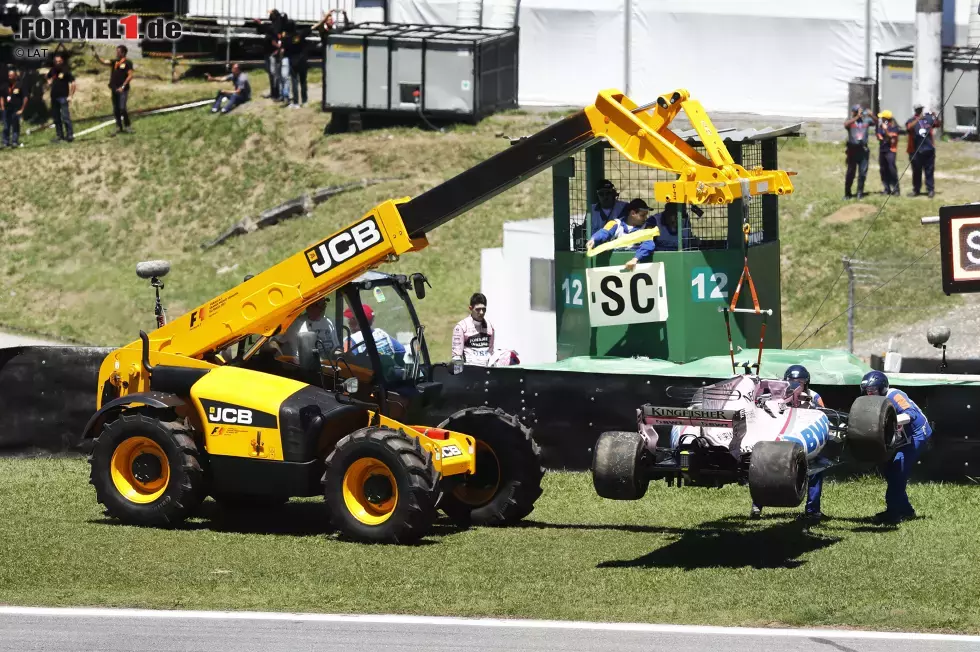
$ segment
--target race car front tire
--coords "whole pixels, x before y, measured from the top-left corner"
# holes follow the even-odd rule
[[[749,487],[753,503],[761,507],[795,507],[801,504],[806,493],[808,466],[804,449],[799,443],[788,441],[762,441],[755,444],[751,453],[749,473]]]
[[[897,429],[897,412],[886,396],[860,396],[854,402],[848,415],[846,447],[854,458],[861,462],[874,463],[884,462]]]
[[[648,488],[649,480],[643,476],[640,467],[645,445],[644,437],[637,432],[622,432],[614,431],[602,433],[595,445],[592,467],[593,484],[598,495],[604,498],[618,500],[637,500],[644,496]]]

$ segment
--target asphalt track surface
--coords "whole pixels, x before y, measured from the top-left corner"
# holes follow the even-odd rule
[[[750,629],[710,627],[394,616],[347,616],[296,614],[154,611],[94,609],[61,609],[0,607],[0,651],[87,652],[129,652],[137,649],[158,652],[260,652],[296,651],[311,652],[341,651],[460,652],[506,651],[549,652],[595,651],[624,652],[640,651],[701,652],[961,652],[980,650],[980,637],[826,630]]]

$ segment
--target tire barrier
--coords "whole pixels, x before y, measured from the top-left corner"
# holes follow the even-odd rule
[[[466,408],[485,406],[502,408],[533,430],[533,438],[541,446],[543,464],[550,469],[584,470],[590,468],[593,448],[600,434],[606,431],[635,431],[637,408],[644,403],[679,407],[683,402],[666,394],[669,386],[696,386],[713,383],[718,379],[620,374],[588,374],[577,372],[526,369],[519,367],[489,368],[466,366],[460,375],[451,375],[446,367],[438,364],[433,371],[434,380],[442,384],[442,394],[426,412],[426,421],[435,424]],[[54,453],[80,450],[80,434],[95,408],[99,366],[110,348],[25,346],[0,350],[0,453]],[[980,473],[980,437],[975,426],[980,405],[980,386],[946,384],[903,387],[933,423],[932,447],[917,466],[917,479],[975,482]],[[847,410],[859,394],[856,386],[814,385],[829,406]],[[874,468],[852,464],[841,466],[837,474],[865,472]]]

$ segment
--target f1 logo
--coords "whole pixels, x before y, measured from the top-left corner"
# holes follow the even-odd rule
[[[190,328],[192,329],[200,325],[203,321],[206,315],[206,308],[203,307],[198,310],[192,313],[191,312],[190,324]]]

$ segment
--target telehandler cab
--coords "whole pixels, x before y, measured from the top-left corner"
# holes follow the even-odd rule
[[[677,173],[678,180],[654,184],[656,200],[686,203],[727,203],[738,197],[793,192],[786,171],[747,170],[734,163],[702,107],[682,89],[663,96],[641,108],[616,90],[600,92],[595,103],[413,199],[387,200],[355,222],[148,334],[108,355],[100,367],[97,410],[82,433],[92,441],[91,482],[109,515],[128,523],[163,526],[182,522],[209,494],[222,502],[282,502],[293,496],[324,495],[332,524],[346,537],[373,542],[412,542],[425,534],[439,507],[456,519],[489,524],[509,524],[529,514],[541,492],[542,472],[532,435],[512,416],[486,406],[463,410],[441,424],[425,424],[425,403],[441,389],[431,378],[424,333],[406,293],[410,286],[422,297],[425,277],[383,276],[369,270],[427,245],[426,233],[603,137],[632,162]],[[297,333],[295,352],[275,351],[277,343],[307,307],[328,297],[336,325],[348,318],[334,351],[314,334]],[[409,337],[400,337],[397,323],[372,323],[364,307],[368,296],[376,308],[403,305],[410,318],[405,324]],[[667,128],[682,108],[698,131],[707,155],[700,155]],[[400,359],[380,349],[379,341],[394,349],[393,340],[375,334],[375,328],[394,328],[394,341],[409,341]]]

